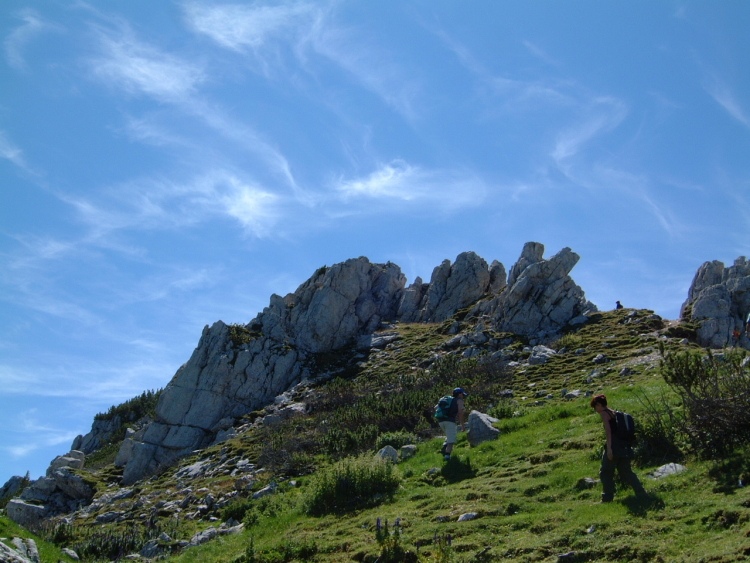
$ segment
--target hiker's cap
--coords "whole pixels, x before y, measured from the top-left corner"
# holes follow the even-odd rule
[[[462,387],[458,387],[453,390],[453,396],[457,396],[459,394],[469,395],[468,394]]]

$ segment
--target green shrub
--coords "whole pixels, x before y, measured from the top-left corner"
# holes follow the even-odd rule
[[[637,414],[637,440],[634,448],[635,458],[638,463],[644,465],[652,463],[660,464],[681,461],[684,456],[680,446],[684,441],[684,435],[681,429],[684,424],[684,411],[673,404],[665,394],[661,394],[657,399],[651,399],[641,392],[637,397],[644,408],[642,412]]]
[[[362,452],[371,449],[378,433],[378,427],[372,424],[359,425],[351,424],[340,427],[330,427],[323,437],[322,442],[327,453],[336,456],[341,456],[348,453],[355,452]]]
[[[412,433],[405,431],[397,431],[395,432],[387,432],[378,436],[376,443],[376,449],[379,450],[388,445],[389,445],[398,450],[400,448],[405,445],[416,443],[417,437]]]
[[[509,419],[519,415],[520,411],[520,406],[518,402],[513,399],[501,399],[497,404],[489,408],[487,414],[500,420],[505,419]]]
[[[684,411],[683,431],[688,437],[691,447],[704,457],[717,458],[732,452],[736,448],[750,443],[750,364],[746,363],[746,351],[729,350],[721,354],[715,354],[708,350],[703,354],[691,351],[677,352],[666,352],[662,344],[660,351],[662,355],[661,372],[665,381],[680,397]]]
[[[313,478],[303,500],[303,510],[310,515],[319,515],[348,512],[357,509],[377,505],[393,495],[399,486],[401,479],[397,471],[390,462],[370,455],[346,458],[329,467],[321,469]]]
[[[243,498],[232,501],[221,509],[220,516],[222,521],[226,521],[231,518],[239,522],[242,522],[247,512],[252,508],[253,500],[248,498]]]

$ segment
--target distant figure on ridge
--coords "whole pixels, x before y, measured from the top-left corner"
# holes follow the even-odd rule
[[[440,426],[445,433],[446,437],[441,449],[441,453],[446,461],[450,459],[453,447],[457,439],[457,433],[459,429],[463,429],[465,413],[464,400],[468,394],[462,387],[458,387],[453,390],[452,396],[445,396],[441,398],[435,407],[435,416]]]
[[[618,310],[623,308],[623,306],[620,302],[619,300],[617,301],[616,302],[616,309]]]
[[[618,436],[617,427],[617,420],[615,411],[607,406],[607,400],[604,394],[594,396],[589,405],[601,416],[606,435],[606,446],[601,459],[600,477],[603,488],[601,502],[611,502],[616,492],[614,474],[616,469],[621,481],[631,486],[639,499],[646,500],[649,496],[638,478],[632,470],[630,461],[633,456],[632,447]]]

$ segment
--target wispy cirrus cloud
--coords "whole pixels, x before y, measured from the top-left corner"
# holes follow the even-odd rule
[[[241,53],[252,53],[267,76],[281,69],[286,70],[283,53],[290,50],[305,73],[316,75],[318,71],[310,61],[316,57],[322,57],[333,63],[367,90],[373,92],[387,105],[409,120],[417,116],[416,102],[420,89],[413,72],[400,66],[397,53],[389,52],[375,41],[369,41],[365,30],[352,28],[345,29],[337,26],[326,3],[298,2],[290,5],[238,4],[223,4],[208,6],[197,3],[184,4],[185,18],[190,28],[209,37],[222,47]]]
[[[207,80],[206,71],[203,66],[166,52],[137,38],[127,25],[122,23],[115,26],[95,28],[100,49],[98,54],[88,60],[93,75],[102,83],[131,95],[141,95],[149,97],[160,103],[169,104],[178,111],[198,119],[215,132],[256,156],[302,200],[307,196],[298,186],[287,160],[282,152],[253,128],[227,116],[218,105],[212,103],[201,96],[200,85]],[[151,119],[141,118],[131,118],[128,123],[129,130],[133,136],[149,144],[178,146],[190,144],[179,136],[155,125]]]
[[[482,181],[469,172],[452,170],[426,170],[417,166],[413,166],[402,160],[395,160],[377,168],[365,177],[350,179],[339,178],[335,183],[334,188],[344,202],[352,203],[357,200],[412,203],[448,211],[481,205],[488,190]]]
[[[46,30],[58,29],[55,26],[44,21],[35,10],[29,9],[24,9],[15,15],[23,22],[10,33],[9,33],[3,44],[6,60],[9,65],[17,70],[23,70],[27,69],[27,64],[23,51],[36,37]]]
[[[11,433],[23,437],[21,441],[3,448],[12,459],[21,459],[41,448],[66,444],[70,444],[77,434],[75,431],[66,430],[57,425],[51,426],[44,424],[39,421],[38,409],[32,408],[19,413],[16,427],[8,429]]]
[[[22,150],[9,140],[3,131],[0,131],[0,158],[6,159],[16,166],[24,170],[28,171],[29,169],[25,160]]]
[[[708,93],[731,117],[739,122],[746,127],[750,127],[750,117],[738,99],[736,95],[726,83],[716,77],[704,80],[704,88]]]
[[[188,181],[176,181],[160,179],[143,179],[116,186],[97,199],[63,196],[76,210],[80,217],[99,238],[110,232],[130,230],[136,231],[186,228],[218,218],[230,218],[236,221],[248,235],[259,237],[267,236],[281,216],[281,197],[253,182],[242,179],[232,172],[217,169]]]
[[[305,35],[319,15],[320,10],[314,4],[302,2],[286,5],[232,4],[207,5],[202,3],[190,2],[183,5],[185,19],[189,27],[198,33],[205,34],[223,47],[239,52],[256,51],[268,43],[278,39],[295,42],[300,35]]]
[[[585,113],[578,123],[559,133],[550,157],[563,169],[567,168],[566,161],[577,155],[585,145],[600,135],[616,128],[627,117],[627,106],[621,101],[612,97],[600,97],[592,100],[592,109],[586,108]]]
[[[116,33],[98,27],[98,36],[101,53],[89,61],[94,74],[105,83],[115,88],[123,90],[131,94],[143,94],[151,96],[159,100],[171,102],[182,100],[194,94],[198,85],[205,79],[204,71],[200,66],[176,56],[166,53],[136,39],[126,26],[122,26]]]

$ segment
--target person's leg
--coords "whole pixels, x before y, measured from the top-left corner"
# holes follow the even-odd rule
[[[449,460],[452,450],[457,438],[457,427],[455,423],[450,421],[441,421],[439,424],[447,436],[442,449],[445,458]]]
[[[629,458],[616,458],[617,466],[617,470],[621,480],[631,486],[637,497],[644,498],[648,496],[648,494],[637,476],[633,471],[631,467],[631,463]]]
[[[614,477],[615,466],[614,461],[610,461],[607,456],[606,447],[602,456],[600,471],[599,474],[603,489],[601,500],[604,502],[611,502],[613,499],[616,491]]]

